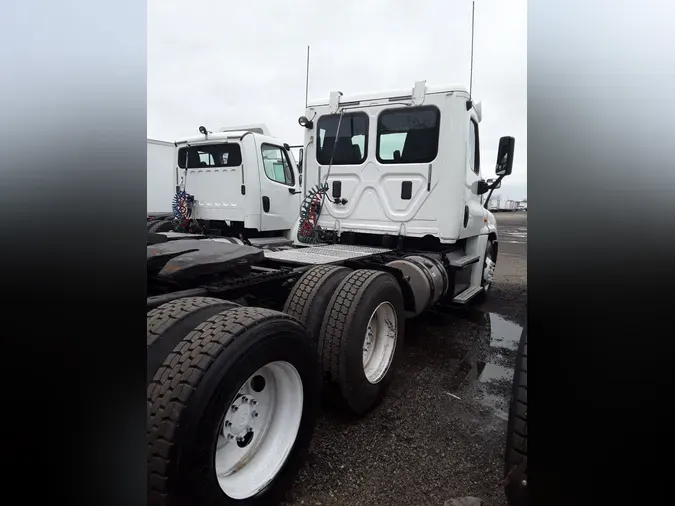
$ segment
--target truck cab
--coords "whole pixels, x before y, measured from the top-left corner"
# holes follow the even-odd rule
[[[176,142],[176,156],[175,183],[177,192],[184,191],[193,198],[190,218],[226,233],[234,231],[253,237],[260,233],[281,235],[291,230],[298,217],[301,195],[301,180],[297,164],[287,144],[272,136],[264,126],[258,126],[224,129],[214,134],[201,127],[202,135],[182,139]]]
[[[326,99],[310,102],[299,123],[306,128],[303,162],[305,195],[314,186],[326,188],[326,195],[317,224],[318,228],[333,231],[337,237],[347,233],[363,237],[384,236],[432,241],[442,245],[454,244],[461,240],[492,234],[496,240],[497,229],[494,215],[484,207],[486,188],[480,157],[480,137],[481,105],[473,102],[466,88],[459,86],[430,87],[420,80],[412,89],[347,96],[338,91],[331,93]]]

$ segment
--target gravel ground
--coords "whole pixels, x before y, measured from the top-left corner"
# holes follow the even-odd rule
[[[384,401],[366,417],[355,419],[327,408],[320,417],[307,461],[300,473],[288,498],[287,505],[396,505],[417,506],[442,505],[451,498],[473,496],[480,498],[483,506],[506,504],[500,482],[503,471],[503,451],[515,351],[526,316],[526,292],[527,213],[496,213],[500,229],[500,240],[496,278],[490,296],[482,305],[460,312],[435,312],[408,322],[403,359]]]

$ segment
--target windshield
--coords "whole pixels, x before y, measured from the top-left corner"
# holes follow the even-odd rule
[[[367,154],[368,138],[368,127],[369,123],[367,114],[360,112],[344,113],[341,122],[339,114],[322,116],[317,123],[318,136],[317,149],[317,160],[320,165],[329,165],[331,160],[333,154],[332,165],[357,165],[364,162]],[[336,131],[340,122],[340,132]]]

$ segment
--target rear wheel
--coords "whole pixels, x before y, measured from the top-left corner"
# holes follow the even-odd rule
[[[150,311],[147,315],[147,383],[151,381],[159,368],[166,358],[187,334],[210,317],[225,310],[240,307],[233,302],[207,297],[187,297],[168,302]]]
[[[333,294],[340,283],[352,270],[342,266],[322,265],[311,268],[297,281],[287,299],[283,311],[303,322],[314,339],[318,342],[323,318]]]
[[[276,504],[282,501],[306,455],[313,430],[320,396],[320,370],[315,348],[307,330],[298,322],[285,314],[266,309],[241,307],[214,315],[184,338],[163,363],[148,390],[148,506],[167,506],[175,504],[252,505]]]
[[[333,294],[323,321],[319,339],[319,351],[322,361],[324,375],[333,391],[349,409],[358,414],[365,414],[379,403],[391,381],[404,338],[404,302],[400,287],[392,274],[370,270],[357,270],[348,275],[340,284]]]
[[[527,441],[528,434],[527,429],[527,328],[522,334],[517,355],[514,373],[512,397],[509,415],[505,458],[506,494],[510,506],[524,506],[528,505],[527,484],[527,462],[528,458]]]

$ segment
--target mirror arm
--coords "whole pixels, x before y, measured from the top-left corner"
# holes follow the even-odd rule
[[[501,181],[505,176],[506,175],[501,175],[492,183],[494,184],[490,185],[490,190],[484,204],[484,208],[487,209],[488,207],[489,202],[494,191]]]

